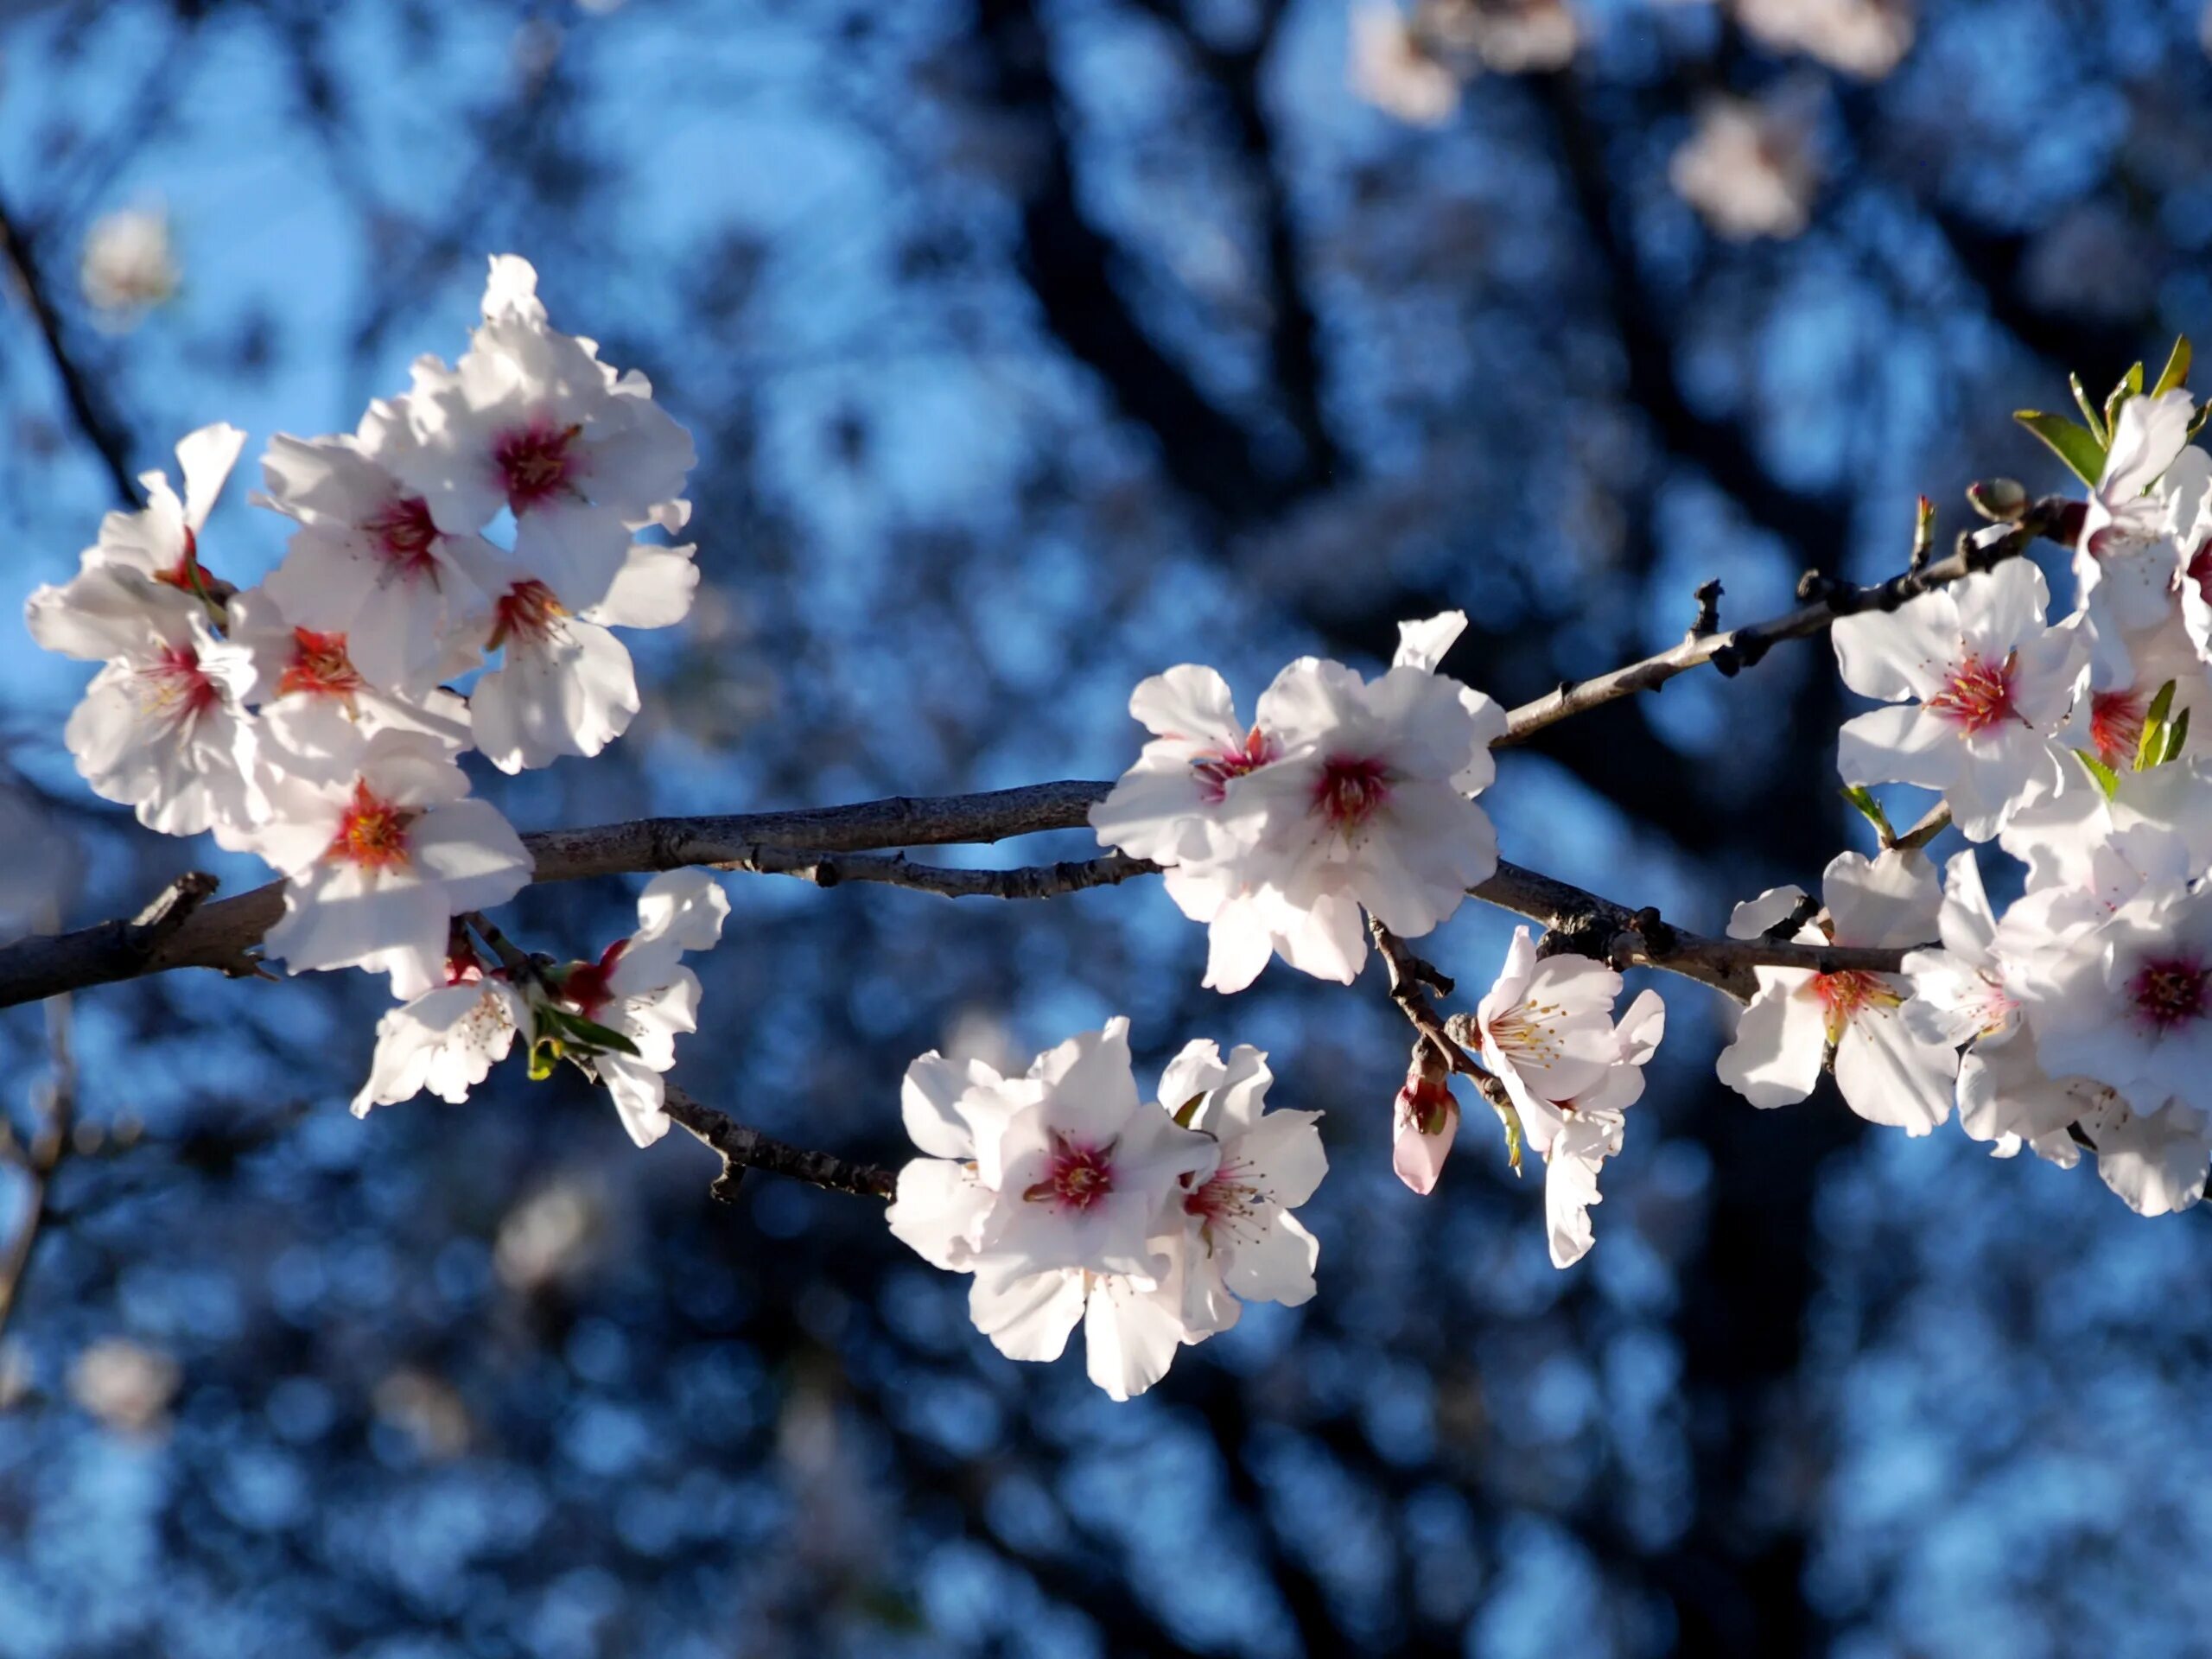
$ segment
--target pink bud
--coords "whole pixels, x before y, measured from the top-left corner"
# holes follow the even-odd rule
[[[1461,1114],[1448,1084],[1448,1075],[1426,1075],[1430,1069],[1416,1064],[1396,1097],[1394,1109],[1394,1171],[1413,1192],[1425,1196],[1433,1190],[1458,1132]]]

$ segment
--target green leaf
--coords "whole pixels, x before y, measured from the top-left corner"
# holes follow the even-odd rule
[[[2014,418],[2044,442],[2085,483],[2094,487],[2103,473],[2107,445],[2102,438],[2064,417],[2040,411],[2017,411]]]
[[[2180,715],[2169,728],[2164,752],[2158,764],[2164,764],[2173,760],[2179,755],[2185,743],[2189,729],[2190,711],[2185,708]]]
[[[639,1052],[634,1042],[624,1034],[566,1009],[548,1009],[554,1020],[581,1044],[594,1051],[616,1052],[636,1058]]]
[[[2139,362],[2131,366],[2126,375],[2108,397],[2104,410],[2104,424],[2108,441],[2109,434],[2115,429],[2120,409],[2131,398],[2141,395],[2144,380],[2144,365]]]
[[[2170,679],[2162,684],[2148,709],[2133,762],[2133,769],[2139,772],[2159,763],[2164,757],[2168,740],[2168,722],[2177,683]]]
[[[1886,848],[1895,843],[1895,832],[1883,808],[1868,789],[1862,785],[1850,785],[1840,791],[1843,798],[1872,825],[1883,847]]]
[[[2185,334],[2178,337],[2165,365],[2150,394],[2154,397],[2184,386],[2191,366],[2192,349],[2189,338]]]
[[[2117,795],[2118,777],[2115,772],[2087,751],[2077,749],[2073,753],[2108,801]]]
[[[2101,447],[2108,444],[2108,432],[2102,423],[2102,418],[2098,408],[2090,399],[2078,373],[2069,376],[2069,387],[2078,409],[2082,411],[2090,434]]]

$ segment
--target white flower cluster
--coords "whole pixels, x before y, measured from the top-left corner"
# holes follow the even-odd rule
[[[1893,849],[1870,861],[1848,853],[1830,864],[1820,906],[1784,887],[1738,907],[1730,933],[1744,939],[1784,932],[1813,944],[1913,947],[1899,973],[1758,968],[1759,992],[1719,1065],[1721,1077],[1760,1107],[1804,1098],[1827,1065],[1853,1109],[1869,1120],[1927,1135],[1957,1109],[1966,1133],[2008,1157],[2024,1147],[2069,1167],[2088,1147],[2107,1185],[2144,1215],[2168,1213],[2199,1201],[2212,1155],[2212,770],[2187,747],[2191,714],[2211,699],[2212,457],[2188,442],[2198,413],[2185,390],[2137,391],[2090,434],[2101,464],[2074,557],[2078,597],[2073,614],[2050,624],[2043,576],[2024,561],[1884,613],[1843,618],[1834,628],[1842,676],[1853,690],[1891,703],[1844,727],[1838,757],[1846,783],[1906,782],[1942,791],[1961,831],[2017,859],[2022,894],[1999,914],[1972,849],[1951,859],[1942,886],[1924,854]]]
[[[1224,1061],[1213,1042],[1192,1042],[1164,1070],[1154,1101],[1139,1099],[1124,1019],[1118,1018],[1039,1055],[1022,1077],[1005,1077],[978,1060],[955,1065],[932,1051],[907,1071],[902,1108],[908,1134],[925,1154],[901,1170],[889,1220],[893,1233],[935,1266],[973,1275],[970,1316],[1001,1351],[1015,1359],[1057,1359],[1078,1321],[1084,1325],[1090,1377],[1117,1401],[1144,1392],[1166,1373],[1177,1350],[1235,1325],[1243,1300],[1300,1304],[1313,1297],[1319,1243],[1290,1212],[1312,1195],[1327,1169],[1313,1112],[1264,1110],[1272,1076],[1260,1051],[1240,1046]]]
[[[505,902],[531,879],[531,857],[505,819],[471,793],[459,759],[473,747],[506,772],[602,750],[639,706],[628,654],[607,627],[671,626],[686,613],[697,578],[690,548],[636,539],[639,531],[682,527],[694,448],[639,376],[601,363],[594,343],[552,329],[524,260],[493,258],[480,326],[458,364],[418,359],[408,394],[373,404],[353,435],[272,439],[257,502],[297,521],[284,560],[262,586],[239,593],[207,569],[200,536],[246,436],[229,425],[202,428],[178,445],[182,499],[160,472],[145,474],[146,508],[109,515],[70,582],[39,588],[25,608],[29,632],[44,648],[103,664],[65,731],[78,768],[94,791],[168,834],[212,832],[226,849],[255,852],[286,877],[284,913],[264,943],[294,972],[356,966],[386,974],[406,1007],[387,1020],[365,1102],[399,1098],[425,1085],[457,1098],[511,1038],[521,1009],[515,990],[454,945],[454,918]],[[599,1054],[599,1069],[620,1077],[664,1048],[670,1019],[640,1014],[645,1028]],[[649,1140],[658,1104],[658,1076],[615,1089],[633,1135]],[[671,960],[660,980],[618,986],[620,1007],[677,982]],[[575,1020],[607,1031],[594,1005],[569,1010],[569,1036],[588,1051]],[[479,1033],[440,1052],[426,1032]],[[466,697],[442,682],[475,674]]]

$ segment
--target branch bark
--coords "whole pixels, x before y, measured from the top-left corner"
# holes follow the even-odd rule
[[[826,1153],[791,1146],[738,1122],[715,1109],[706,1105],[671,1082],[665,1085],[664,1105],[667,1115],[723,1158],[723,1169],[710,1188],[711,1196],[723,1202],[734,1201],[741,1179],[747,1170],[760,1170],[836,1192],[887,1200],[896,1192],[897,1172],[880,1166],[852,1162]]]
[[[124,510],[136,510],[143,505],[130,467],[128,437],[106,411],[65,343],[61,320],[52,302],[28,231],[0,203],[0,262],[10,270],[39,335],[75,425],[101,460]]]

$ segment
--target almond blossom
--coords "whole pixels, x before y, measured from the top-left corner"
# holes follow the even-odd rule
[[[352,1102],[353,1115],[364,1117],[373,1107],[402,1102],[426,1090],[452,1103],[461,1103],[509,1053],[517,1033],[527,1022],[525,1001],[500,970],[488,969],[465,942],[447,958],[444,983],[388,1012],[379,1020],[371,1073]]]
[[[2131,1209],[2145,1217],[2179,1213],[2202,1200],[2212,1164],[2212,1114],[2174,1099],[2156,1113],[2139,1113],[2107,1090],[2082,1115],[2082,1128],[2093,1147],[2100,1177]]]
[[[2018,970],[2007,962],[2031,957],[2044,938],[2031,925],[2031,906],[2016,907],[2003,930],[1987,898],[1975,855],[1969,850],[1956,855],[1946,868],[1943,899],[1938,918],[1941,949],[1908,952],[1902,961],[1913,993],[1901,1011],[1905,1027],[1929,1047],[1969,1046],[1959,1064],[1957,1101],[1961,1127],[1974,1141],[1993,1143],[1993,1156],[2012,1157],[2025,1145],[2048,1160],[2069,1168],[2078,1160],[2078,1149],[2067,1130],[2082,1109],[2079,1086],[2044,1072],[2009,978]]]
[[[2088,644],[2077,629],[2044,626],[2046,588],[2039,569],[2017,558],[1981,579],[1922,595],[1891,613],[1871,612],[1837,619],[1832,632],[1843,679],[1856,692],[1894,704],[1847,721],[1839,740],[1839,769],[1846,784],[1906,783],[1943,791],[1959,829],[1971,840],[1989,840],[2029,798],[2082,782],[2056,738],[2086,678]]]
[[[444,531],[433,518],[428,501],[400,480],[390,464],[416,446],[403,400],[372,404],[355,434],[304,440],[277,435],[262,460],[266,493],[256,500],[298,521],[284,560],[264,584],[283,613],[303,627],[346,637],[350,656],[371,681],[394,692],[415,692],[473,663],[492,605],[480,577],[497,563],[497,550],[474,533]]]
[[[1718,1076],[1757,1107],[1770,1108],[1804,1099],[1830,1065],[1847,1103],[1861,1117],[1918,1135],[1929,1133],[1948,1116],[1959,1062],[1954,1049],[1918,1036],[1899,1015],[1910,986],[1898,976],[1854,969],[1821,974],[1807,969],[1756,967],[1758,990],[1718,1063]],[[1936,935],[1941,895],[1932,868],[1923,853],[1891,849],[1872,860],[1848,852],[1831,861],[1823,875],[1826,924],[1807,923],[1795,935],[1803,944],[1877,947],[1924,945]],[[1732,938],[1757,938],[1804,899],[1801,890],[1785,886],[1737,907],[1726,932]]]
[[[634,1055],[611,1051],[594,1053],[590,1066],[614,1103],[625,1128],[638,1147],[650,1146],[667,1132],[664,1073],[673,1066],[675,1037],[696,1030],[701,985],[694,971],[680,963],[683,955],[712,950],[729,912],[728,896],[710,874],[694,868],[657,874],[639,895],[638,930],[609,945],[596,962],[574,963],[553,980],[556,998],[579,1015],[625,1038],[638,1050]]]
[[[2073,564],[2083,604],[2101,631],[2115,628],[2131,632],[2152,629],[2175,612],[2183,569],[2191,559],[2181,539],[2196,526],[2212,478],[2212,458],[2187,442],[2196,406],[2187,391],[2173,390],[2158,396],[2128,397],[2113,419],[2105,466],[2088,501]]]
[[[509,772],[545,766],[562,755],[594,756],[624,731],[640,706],[631,656],[609,627],[655,628],[674,625],[687,613],[699,578],[690,547],[634,543],[611,587],[600,600],[572,613],[551,587],[506,567],[484,649],[503,652],[499,666],[480,678],[469,699],[474,741],[494,765]]]
[[[293,973],[356,965],[391,975],[395,994],[407,1000],[442,983],[451,918],[466,912],[494,906],[512,898],[530,880],[531,860],[511,826],[490,804],[472,798],[452,745],[433,735],[393,728],[364,737],[351,765],[318,779],[283,772],[268,780],[269,818],[254,831],[253,849],[288,877],[284,914],[266,936],[266,949]]]
[[[1210,1135],[1180,1126],[1160,1103],[1140,1102],[1133,1079],[1125,1018],[1040,1054],[1023,1077],[1006,1078],[979,1059],[956,1065],[931,1052],[909,1067],[901,1099],[906,1131],[924,1154],[902,1168],[888,1218],[893,1233],[936,1266],[975,1274],[969,1303],[974,1324],[1008,1358],[1057,1359],[1077,1322],[1084,1323],[1092,1380],[1122,1398],[1163,1375],[1185,1335],[1186,1241],[1193,1227],[1185,1200],[1205,1189],[1221,1163],[1221,1146]]]
[[[598,360],[596,343],[551,329],[529,263],[513,256],[494,257],[472,347],[450,371],[433,359],[418,362],[407,412],[419,442],[391,456],[391,467],[427,502],[436,527],[451,535],[480,532],[504,508],[515,520],[514,560],[578,612],[603,600],[624,568],[634,531],[653,523],[674,529],[689,512],[681,497],[696,455],[687,433],[652,401],[651,383],[635,370],[623,374]]]
[[[1434,670],[1466,622],[1463,613],[1402,625],[1402,645],[1390,671],[1371,683],[1339,664],[1306,657],[1286,668],[1261,699],[1250,732],[1238,727],[1224,684],[1207,669],[1183,669],[1141,687],[1131,708],[1158,735],[1092,819],[1103,842],[1170,865],[1170,891],[1186,914],[1210,925],[1209,987],[1232,992],[1249,984],[1274,953],[1304,972],[1350,982],[1365,961],[1362,906],[1401,937],[1421,937],[1455,912],[1468,889],[1496,870],[1496,833],[1473,798],[1495,776],[1490,745],[1504,732],[1504,714],[1493,702]]]
[[[216,635],[200,603],[156,588],[131,570],[93,566],[62,588],[41,588],[29,601],[26,620],[37,643],[67,655],[108,658],[66,724],[64,738],[79,773],[101,798],[133,807],[141,823],[163,833],[188,836],[214,828],[226,845],[234,848],[264,809],[257,778],[257,737],[245,702],[257,678],[250,653]]]
[[[1529,928],[1518,927],[1497,981],[1478,1004],[1477,1017],[1484,1062],[1503,1082],[1519,1115],[1529,1146],[1545,1159],[1548,1230],[1552,1261],[1562,1269],[1581,1258],[1593,1242],[1587,1208],[1599,1200],[1596,1178],[1601,1163],[1621,1148],[1625,1109],[1643,1096],[1644,1067],[1664,1034],[1664,1007],[1656,992],[1642,991],[1616,1026],[1611,1011],[1624,984],[1619,975],[1601,963],[1567,953],[1539,958]]]

